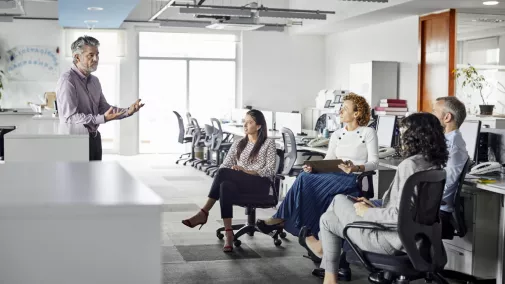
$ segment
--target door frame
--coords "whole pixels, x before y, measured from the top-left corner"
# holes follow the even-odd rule
[[[421,112],[422,102],[423,86],[425,75],[425,69],[423,65],[425,58],[426,42],[423,36],[424,22],[430,20],[437,18],[442,19],[447,19],[449,22],[449,55],[448,62],[449,70],[447,70],[448,77],[448,96],[455,96],[455,83],[454,76],[452,72],[456,66],[456,9],[450,9],[440,12],[426,15],[419,18],[419,36],[418,59],[418,93],[417,110]]]

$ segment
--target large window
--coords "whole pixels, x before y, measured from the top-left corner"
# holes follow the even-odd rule
[[[139,113],[139,153],[174,153],[184,151],[183,146],[177,142],[179,127],[173,111],[177,111],[185,120],[188,111],[196,118],[203,129],[205,124],[210,124],[210,118],[221,118],[235,107],[236,93],[236,36],[228,34],[197,34],[140,32],[139,37],[139,95],[146,104],[143,111]]]
[[[99,78],[104,96],[109,104],[116,106],[118,105],[118,92],[119,88],[118,84],[119,80],[119,68],[118,63],[110,62],[100,62],[97,71],[93,75]],[[119,126],[119,121],[112,121],[107,123],[100,125],[99,129],[102,139],[102,148],[105,153],[117,153],[119,148],[118,134]]]

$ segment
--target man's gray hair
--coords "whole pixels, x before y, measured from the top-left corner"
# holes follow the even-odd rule
[[[466,109],[464,103],[460,101],[460,100],[453,96],[449,96],[445,97],[441,97],[436,99],[438,101],[443,101],[444,103],[444,108],[445,112],[448,112],[452,114],[456,123],[458,128],[461,126],[464,121],[466,117]]]
[[[75,56],[76,54],[81,55],[85,46],[99,47],[100,45],[99,41],[91,36],[85,36],[87,35],[79,37],[76,41],[73,42],[71,46],[73,60],[74,64],[76,61]]]

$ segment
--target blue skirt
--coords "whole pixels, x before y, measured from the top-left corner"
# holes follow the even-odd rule
[[[302,226],[307,226],[316,237],[319,230],[319,220],[337,194],[342,194],[358,196],[358,188],[356,180],[357,178],[355,174],[335,173],[313,174],[302,172],[297,178],[284,199],[277,212],[272,218],[284,219],[284,230],[296,236],[297,236]]]

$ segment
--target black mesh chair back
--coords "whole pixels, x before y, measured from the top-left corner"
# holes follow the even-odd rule
[[[211,122],[214,129],[213,136],[213,142],[212,149],[213,151],[217,151],[220,149],[221,145],[223,142],[224,137],[220,121],[219,120],[215,118],[211,118]]]
[[[402,193],[399,210],[398,229],[399,236],[413,266],[419,272],[434,272],[442,270],[447,262],[447,256],[442,241],[442,228],[439,217],[439,213],[445,184],[446,174],[445,170],[429,170],[416,173],[409,177],[404,186]]]
[[[471,163],[471,159],[468,159],[460,175],[458,182],[458,187],[455,193],[454,198],[454,208],[452,216],[452,226],[454,229],[454,235],[459,237],[463,237],[467,234],[467,229],[464,218],[464,208],[463,197],[461,197],[461,193],[463,186],[465,177],[469,169]]]
[[[281,173],[283,175],[289,175],[291,171],[291,170],[295,164],[297,157],[297,149],[295,137],[293,133],[290,129],[286,128],[282,128],[281,133],[282,133],[284,148],[283,167]]]
[[[172,112],[176,115],[178,122],[179,131],[178,142],[180,143],[184,143],[185,132],[184,123],[183,119],[178,112],[174,111]]]

